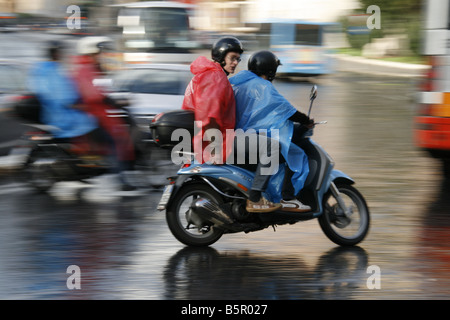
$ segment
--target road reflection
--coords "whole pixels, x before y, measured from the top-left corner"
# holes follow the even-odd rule
[[[266,256],[245,251],[229,252],[221,252],[211,248],[194,248],[186,247],[176,253],[169,261],[164,271],[165,293],[164,299],[274,299],[278,300],[301,299],[348,299],[352,298],[357,288],[366,285],[368,256],[365,250],[359,247],[344,248],[340,247],[334,248],[324,253],[320,258],[316,266],[311,268],[302,258],[287,256]]]
[[[417,255],[417,263],[415,263],[415,267],[419,273],[423,274],[424,281],[422,281],[421,286],[425,292],[433,292],[433,296],[427,298],[438,299],[449,299],[448,292],[450,285],[450,200],[449,196],[450,192],[450,180],[443,179],[440,187],[435,199],[430,204],[427,211],[422,218],[421,227],[418,233]]]
[[[437,162],[417,150],[412,143],[411,122],[414,108],[410,96],[413,86],[397,79],[343,74],[324,79],[312,115],[317,121],[328,120],[328,124],[316,128],[314,139],[325,148],[336,161],[337,168],[352,176],[368,202],[371,211],[372,225],[369,235],[359,248],[337,248],[324,236],[316,222],[280,227],[275,235],[271,229],[247,234],[225,235],[213,248],[197,249],[184,248],[171,234],[166,225],[164,214],[155,210],[161,194],[154,191],[137,198],[123,199],[112,193],[113,186],[107,179],[97,185],[76,187],[60,184],[48,195],[38,195],[22,186],[11,177],[2,177],[0,188],[0,299],[344,299],[447,299],[450,286],[450,245],[448,237],[450,230],[450,182],[441,180]],[[291,100],[303,104],[312,85],[288,81],[279,83],[280,90]],[[81,290],[69,290],[66,285],[68,265],[81,267]],[[381,290],[367,289],[367,268],[373,264],[381,268]]]
[[[444,181],[423,215],[414,217],[411,237],[412,241],[405,245],[390,238],[381,244],[379,240],[354,248],[331,247],[328,243],[314,245],[314,234],[306,233],[302,238],[286,228],[276,239],[281,246],[263,249],[269,243],[255,233],[256,238],[225,240],[216,248],[184,248],[169,234],[163,215],[148,210],[156,206],[160,191],[134,200],[95,203],[75,197],[60,198],[26,191],[13,197],[2,197],[2,208],[16,208],[3,211],[1,216],[0,271],[1,298],[28,299],[272,299],[280,300],[296,299],[325,299],[420,298],[423,291],[425,298],[447,299],[450,285],[450,245],[448,239],[450,220],[448,215],[450,183]],[[368,290],[367,285],[368,276],[367,269],[373,263],[382,268],[382,290]],[[82,273],[81,290],[69,290],[66,285],[68,275],[65,270],[71,265],[79,265]],[[305,238],[312,242],[299,251]]]
[[[313,263],[307,253],[293,255],[288,252],[264,254],[259,251],[232,249],[196,248],[185,247],[180,250],[180,244],[171,237],[165,225],[164,215],[148,214],[148,207],[151,200],[145,198],[119,202],[95,204],[78,199],[66,200],[57,200],[51,195],[35,194],[27,192],[10,200],[9,205],[26,201],[28,205],[25,210],[3,215],[2,221],[7,223],[2,226],[0,273],[1,298],[28,299],[230,299],[357,299],[366,288],[368,257],[367,251],[359,247],[349,248],[334,247],[326,250]],[[69,276],[66,268],[75,264],[81,268],[81,290],[69,290],[66,282]]]
[[[118,202],[94,204],[81,199],[59,200],[50,195],[27,192],[10,200],[9,206],[15,204],[16,208],[23,208],[10,214],[4,213],[1,237],[0,254],[2,258],[0,262],[0,298],[27,299],[94,299],[115,298],[117,286],[121,286],[121,278],[125,277],[127,269],[130,264],[130,256],[136,249],[143,234],[139,228],[147,213],[149,202],[144,198]],[[71,264],[81,267],[81,290],[69,290],[66,284],[68,278],[67,269]]]

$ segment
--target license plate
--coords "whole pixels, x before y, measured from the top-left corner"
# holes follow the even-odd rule
[[[165,210],[166,208],[166,206],[169,200],[173,189],[173,185],[172,184],[170,185],[166,185],[162,196],[159,203],[157,207],[157,210]]]

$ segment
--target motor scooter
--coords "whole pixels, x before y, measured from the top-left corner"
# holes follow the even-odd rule
[[[53,127],[40,123],[40,101],[32,94],[21,97],[13,107],[15,114],[29,129],[24,134],[19,145],[12,149],[10,153],[20,160],[20,174],[36,191],[45,192],[52,188],[55,183],[63,181],[76,181],[90,183],[89,179],[105,174],[114,172],[113,168],[114,164],[111,154],[111,145],[107,143],[98,143],[85,136],[67,139],[56,138],[51,134]],[[127,110],[127,100],[122,97],[113,98],[109,97],[107,101],[111,108],[107,110],[110,117],[121,117],[130,134],[135,149],[135,168],[140,172],[145,172],[146,177],[140,176],[137,182],[142,186],[162,187],[166,181],[159,177],[163,171],[173,172],[173,163],[168,170],[165,165],[160,165],[156,162],[168,162],[160,160],[162,154],[160,148],[155,146],[149,132],[142,131]]]
[[[241,167],[227,164],[221,165],[201,164],[195,163],[183,165],[175,177],[169,177],[170,183],[166,186],[158,206],[158,210],[165,210],[167,223],[171,232],[181,243],[191,246],[208,246],[219,240],[224,234],[242,232],[246,233],[286,224],[292,224],[317,218],[324,234],[333,242],[342,246],[353,246],[363,241],[369,231],[370,221],[369,209],[363,196],[354,186],[354,180],[344,173],[334,168],[335,163],[325,150],[311,139],[313,129],[307,132],[302,140],[301,147],[308,156],[310,170],[305,185],[297,197],[301,202],[310,206],[312,211],[306,213],[290,212],[280,210],[268,213],[251,213],[246,211],[246,203],[255,173]],[[155,117],[155,121],[150,125],[155,135],[165,130],[164,123],[170,123],[171,113]],[[317,92],[317,86],[311,89],[309,114]],[[178,116],[175,111],[173,117]],[[190,121],[194,120],[192,114]],[[183,115],[184,119],[190,118]]]

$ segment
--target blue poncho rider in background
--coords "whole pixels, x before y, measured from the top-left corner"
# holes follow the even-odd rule
[[[282,96],[275,88],[272,83],[278,67],[281,63],[277,57],[270,51],[258,51],[249,58],[248,69],[240,72],[230,79],[235,95],[236,105],[236,124],[235,128],[244,130],[253,129],[257,131],[266,130],[269,137],[275,138],[274,129],[278,131],[278,140],[282,164],[277,172],[271,176],[266,177],[267,187],[266,192],[273,202],[280,202],[282,206],[281,210],[293,212],[306,212],[312,209],[308,206],[303,204],[295,197],[303,187],[309,172],[308,160],[304,151],[292,141],[294,133],[294,121],[312,128],[314,121],[299,111]],[[257,191],[251,190],[248,207],[261,196]]]
[[[48,50],[49,60],[37,63],[31,71],[28,84],[31,90],[37,97],[43,107],[41,110],[41,122],[53,127],[52,133],[55,138],[72,138],[82,136],[92,132],[98,127],[96,119],[92,116],[81,110],[74,108],[80,101],[80,96],[76,88],[75,84],[66,73],[61,62],[61,52],[63,47],[61,43],[52,41],[49,44]]]

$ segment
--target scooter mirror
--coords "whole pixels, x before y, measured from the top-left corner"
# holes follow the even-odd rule
[[[310,100],[314,100],[317,96],[317,87],[318,86],[314,85],[311,90],[310,96]]]

